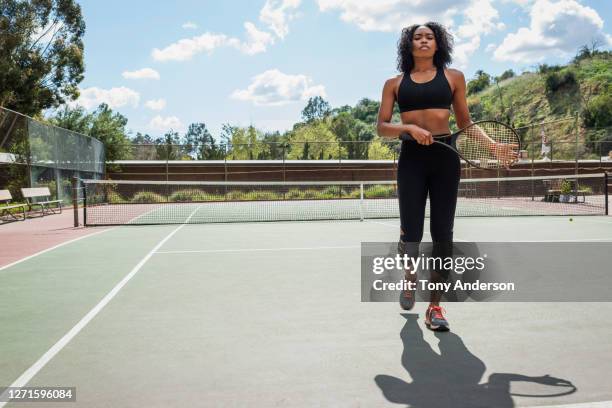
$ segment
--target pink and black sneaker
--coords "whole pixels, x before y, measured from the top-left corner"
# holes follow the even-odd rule
[[[445,312],[443,308],[439,306],[434,306],[430,305],[427,310],[425,316],[425,323],[428,328],[434,331],[448,331],[450,330],[448,322],[443,314]]]

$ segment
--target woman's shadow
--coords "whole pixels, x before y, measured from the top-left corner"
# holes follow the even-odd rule
[[[576,391],[576,387],[569,381],[548,376],[534,377],[508,373],[494,373],[489,376],[487,383],[479,384],[486,369],[485,364],[468,350],[460,337],[451,332],[434,333],[439,340],[440,354],[437,354],[423,338],[423,333],[417,322],[417,314],[401,314],[407,320],[400,333],[403,343],[402,364],[413,380],[409,383],[401,379],[386,375],[376,375],[375,381],[388,401],[416,408],[475,408],[479,407],[494,408],[504,408],[515,407],[509,385],[514,381],[528,382],[545,385],[548,391],[550,386],[559,387],[562,391],[545,397],[567,395]]]

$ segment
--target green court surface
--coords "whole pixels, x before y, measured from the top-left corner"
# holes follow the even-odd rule
[[[430,333],[422,323],[426,303],[418,303],[413,311],[403,313],[395,303],[360,303],[360,242],[398,240],[398,219],[357,221],[274,222],[116,227],[62,246],[0,270],[0,386],[76,386],[76,403],[8,403],[13,407],[166,407],[170,406],[261,407],[383,407],[387,406],[446,407],[611,406],[612,394],[609,377],[609,362],[612,358],[612,326],[606,323],[612,303],[446,303],[451,333]],[[529,217],[457,218],[455,226],[456,241],[612,241],[612,218],[603,216],[577,217]],[[567,388],[548,385],[545,375],[572,382],[576,391],[562,395]]]

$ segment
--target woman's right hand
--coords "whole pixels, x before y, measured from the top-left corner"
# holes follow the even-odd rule
[[[428,131],[415,125],[409,125],[408,131],[413,138],[414,138],[416,142],[422,145],[431,145],[434,141],[432,134]]]

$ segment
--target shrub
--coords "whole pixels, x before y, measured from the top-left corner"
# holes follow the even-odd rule
[[[159,194],[147,191],[142,191],[137,193],[132,197],[131,202],[134,203],[145,204],[165,202],[165,198]]]
[[[206,201],[210,201],[208,198],[208,194],[200,190],[194,189],[186,189],[177,191],[170,195],[169,201],[174,202],[191,202]]]
[[[545,86],[547,93],[552,93],[556,92],[562,88],[566,87],[568,88],[576,86],[578,83],[574,72],[569,70],[561,72],[551,72],[546,75]]]
[[[376,185],[371,187],[364,191],[364,196],[367,198],[388,198],[394,196],[394,190],[393,186],[387,185]]]

